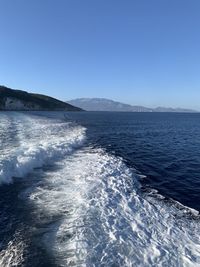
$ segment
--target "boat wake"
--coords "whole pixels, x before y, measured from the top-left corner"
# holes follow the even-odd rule
[[[199,216],[197,211],[188,208],[174,201],[168,201],[154,192],[146,193],[142,192],[138,176],[134,170],[127,167],[121,158],[108,154],[105,150],[91,147],[85,141],[85,128],[56,118],[28,116],[18,114],[10,124],[15,125],[16,141],[19,146],[7,148],[7,152],[1,157],[1,182],[10,182],[13,176],[23,176],[32,171],[37,178],[30,188],[19,195],[25,202],[29,202],[34,208],[35,234],[40,237],[40,242],[49,254],[54,256],[56,266],[142,266],[200,266],[200,235]],[[19,261],[18,257],[23,254],[23,243],[19,242],[19,248],[15,247],[13,240],[2,253],[1,266],[14,266],[8,263]],[[8,251],[16,251],[14,255]],[[22,252],[17,253],[17,248]],[[51,161],[51,165],[46,164]]]
[[[65,160],[59,163],[57,170],[47,172],[43,187],[41,184],[29,195],[29,199],[36,205],[38,213],[37,220],[46,221],[52,221],[43,237],[45,247],[54,254],[57,260],[58,266],[183,266],[193,266],[200,263],[200,233],[198,213],[175,202],[169,204],[162,200],[149,195],[145,197],[141,193],[138,178],[120,159],[110,155],[100,149],[93,149],[89,147],[75,152]],[[193,218],[186,216],[186,214],[191,214]]]
[[[6,115],[1,119],[2,121],[0,132],[2,138],[4,137],[2,144],[0,158],[0,183],[8,183],[12,182],[13,177],[23,177],[33,170],[51,162],[53,162],[66,155],[72,152],[74,148],[80,146],[84,140],[85,136],[85,130],[84,128],[69,122],[66,122],[62,119],[48,118],[37,116],[26,115],[19,113],[11,113],[11,115]]]

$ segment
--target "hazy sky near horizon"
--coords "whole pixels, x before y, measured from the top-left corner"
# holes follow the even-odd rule
[[[151,107],[158,106],[166,106],[192,108],[200,110],[200,0],[194,0],[48,0],[0,0],[0,32],[1,36],[0,45],[0,84],[19,89],[46,94],[65,100],[81,97],[100,97],[109,98],[135,105],[143,105]]]

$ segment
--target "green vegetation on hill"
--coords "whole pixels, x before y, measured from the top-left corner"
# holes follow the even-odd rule
[[[51,97],[45,95],[29,93],[25,91],[11,89],[4,86],[0,86],[0,110],[49,110],[56,111],[54,110],[75,111],[81,111],[82,109],[61,101]]]

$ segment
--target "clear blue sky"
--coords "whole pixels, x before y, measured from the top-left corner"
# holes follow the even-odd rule
[[[193,108],[200,110],[200,0],[51,0],[0,0],[0,83],[11,87],[46,94],[65,100],[81,97],[104,97],[132,104],[137,104],[151,107],[158,106],[165,106]]]

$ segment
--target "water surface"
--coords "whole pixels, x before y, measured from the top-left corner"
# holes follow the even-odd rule
[[[0,114],[0,225],[0,267],[19,266],[53,266],[198,266],[200,262],[199,190],[199,147],[200,141],[199,128],[200,114],[102,113],[65,113],[60,112],[26,113],[7,112]]]

